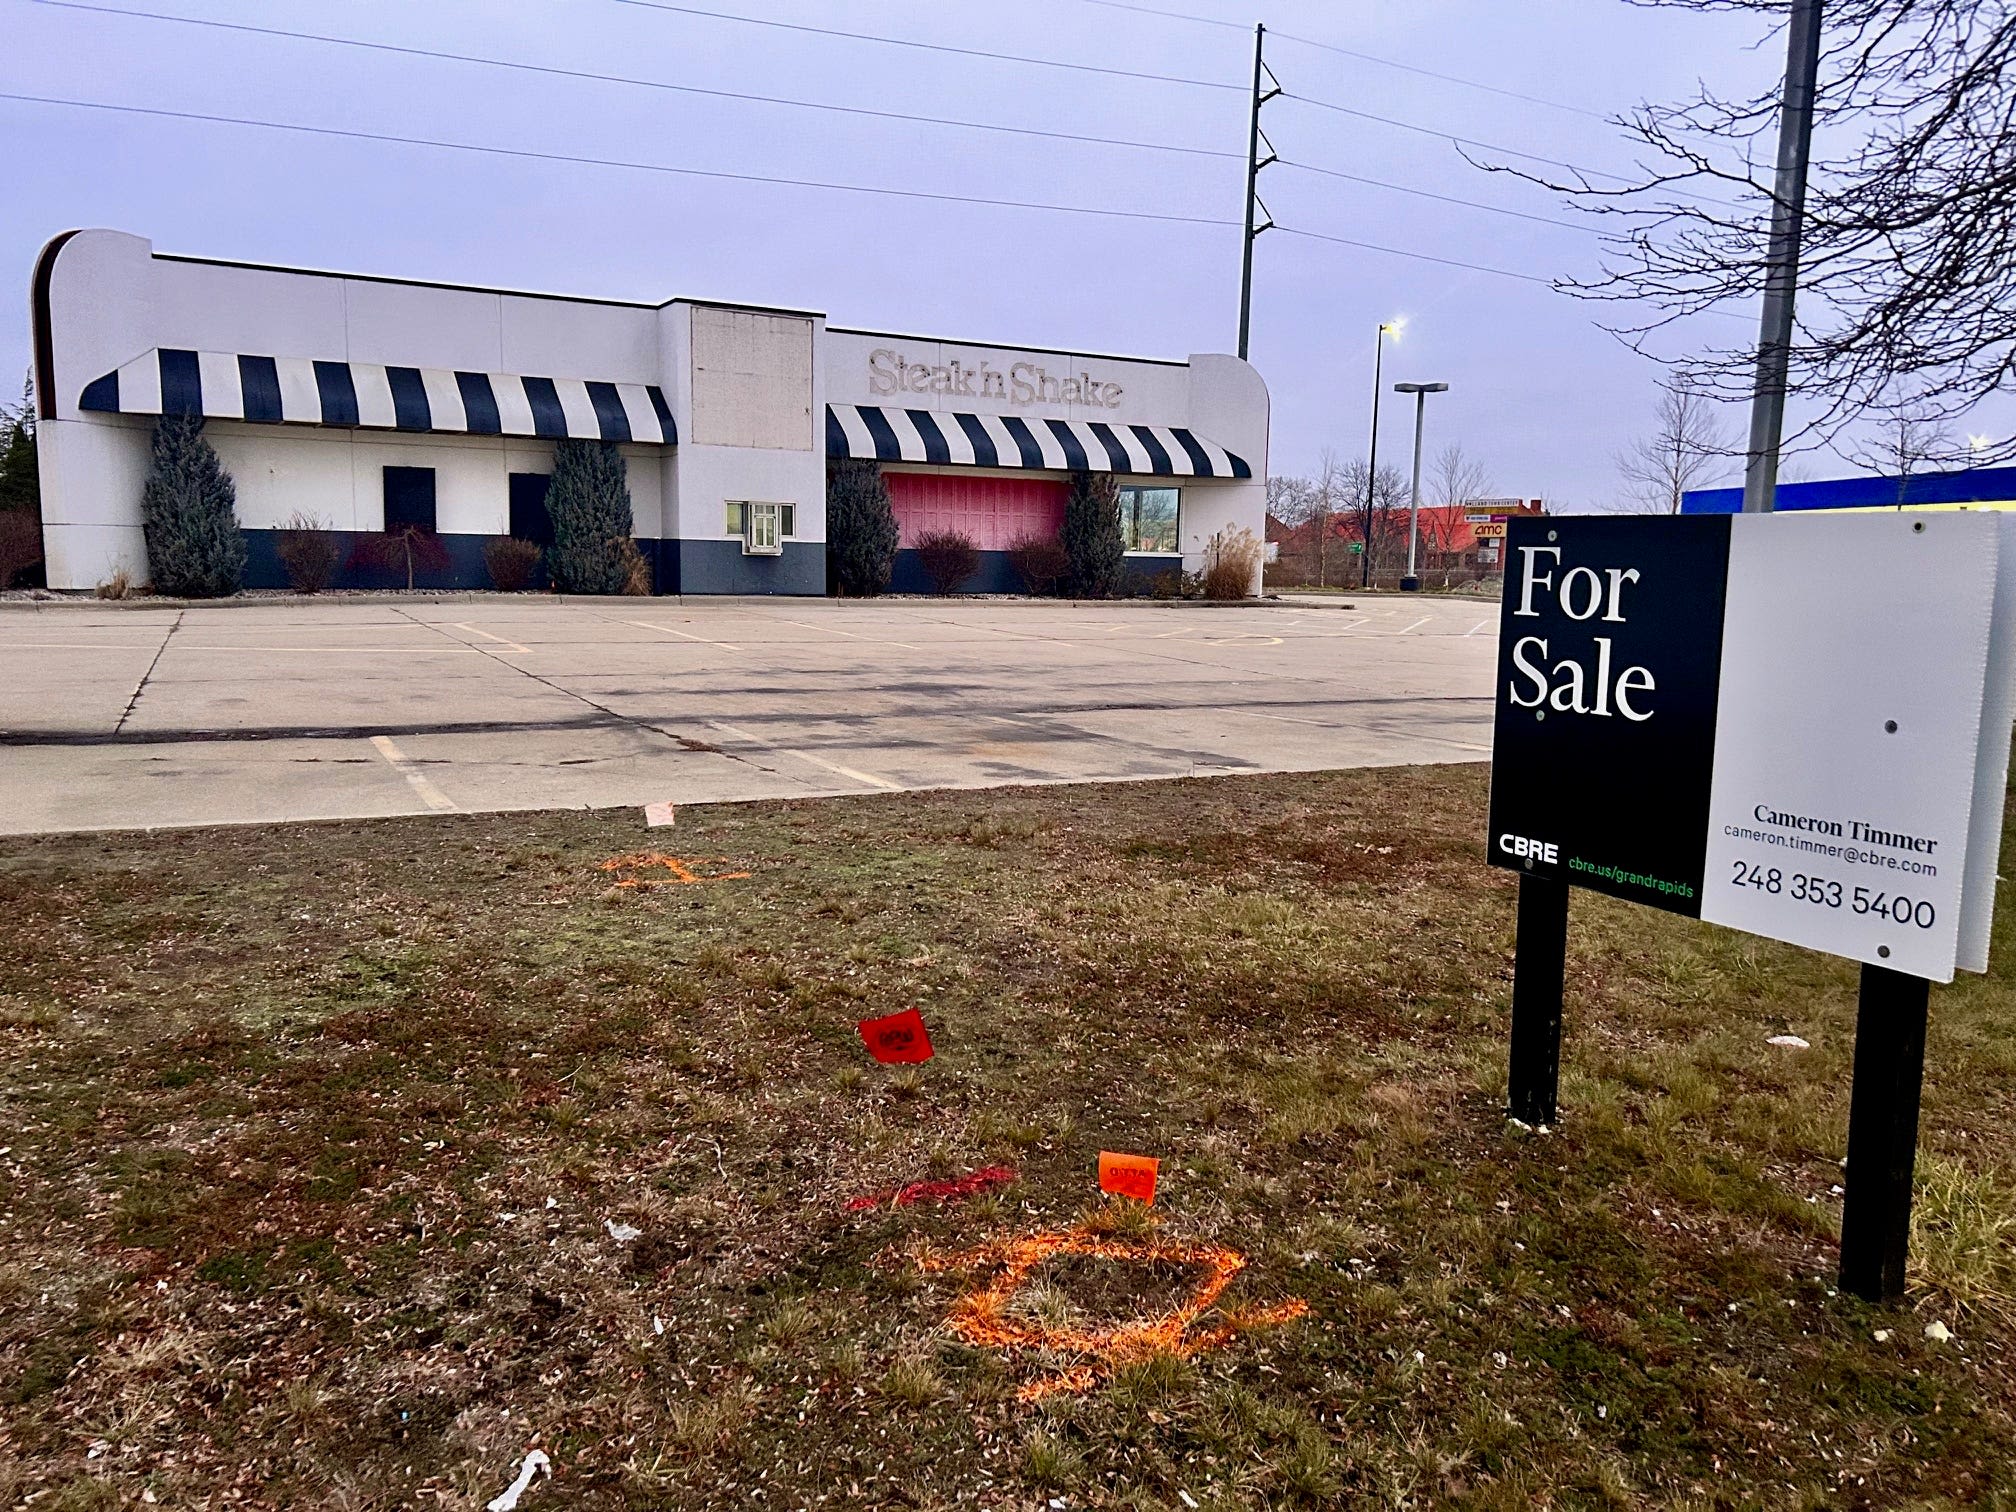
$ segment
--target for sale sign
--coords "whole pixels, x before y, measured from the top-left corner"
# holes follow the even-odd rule
[[[2010,737],[2011,638],[2016,638],[2016,550],[1997,515],[1901,514],[1514,520],[1507,535],[1488,844],[1495,863],[1926,978],[1950,981],[1956,966],[1985,970]]]

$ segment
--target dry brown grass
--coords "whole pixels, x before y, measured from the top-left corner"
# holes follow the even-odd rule
[[[1996,973],[1935,994],[1912,1312],[1877,1312],[1831,1293],[1855,978],[1841,963],[1578,894],[1573,921],[1563,1122],[1544,1137],[1502,1121],[1511,880],[1479,864],[1480,771],[1441,769],[685,809],[681,834],[748,878],[700,887],[611,890],[597,863],[645,842],[634,810],[0,842],[0,1505],[195,1505],[478,1508],[537,1442],[556,1462],[524,1507],[961,1506],[1259,1507],[1996,1506],[2016,1497],[2010,1363],[2016,958],[2004,919]],[[1155,1354],[1027,1406],[1017,1390],[1074,1364],[969,1346],[946,1323],[968,1277],[923,1263],[1021,1234],[1069,1227],[1241,1249],[1251,1260],[1206,1322],[1230,1325],[1297,1298],[1311,1311],[1184,1358]],[[1056,1323],[1136,1315],[1165,1301],[1170,1279],[1150,1267],[1052,1265],[1014,1303]],[[1002,1162],[1019,1181],[975,1202],[847,1211],[852,1196]],[[854,1020],[918,1004],[940,1051],[921,1069],[866,1063]],[[1092,1180],[1101,1147],[1161,1155],[1158,1205],[1101,1201]],[[1789,1054],[1763,1042],[1790,1028],[1814,1047]]]

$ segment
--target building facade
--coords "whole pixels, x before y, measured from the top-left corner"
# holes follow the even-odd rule
[[[146,579],[140,500],[156,418],[193,410],[233,479],[249,547],[248,586],[283,586],[277,532],[297,520],[359,539],[411,524],[438,533],[445,561],[427,585],[486,587],[482,546],[503,534],[541,539],[555,442],[564,437],[617,442],[626,458],[636,534],[662,593],[820,594],[826,591],[825,471],[833,458],[878,460],[902,531],[895,589],[924,586],[908,547],[924,532],[957,529],[982,549],[982,570],[968,590],[1017,591],[1007,552],[1021,538],[1056,534],[1073,471],[1116,473],[1131,570],[1141,577],[1200,567],[1208,540],[1222,529],[1263,530],[1269,396],[1249,364],[1222,354],[1167,361],[939,340],[829,326],[819,313],[680,299],[649,305],[264,266],[159,253],[142,237],[95,229],[55,237],[39,256],[31,296],[46,566],[52,589],[88,589],[120,568]]]

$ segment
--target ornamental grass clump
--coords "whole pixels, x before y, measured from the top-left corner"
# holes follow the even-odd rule
[[[163,415],[155,427],[151,465],[142,494],[142,523],[152,586],[157,593],[190,598],[212,598],[232,595],[240,590],[248,551],[235,514],[235,485],[203,433],[203,416],[192,414]]]

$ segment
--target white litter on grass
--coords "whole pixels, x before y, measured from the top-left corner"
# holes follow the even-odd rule
[[[642,1230],[628,1224],[605,1219],[605,1229],[613,1240],[620,1244],[629,1244],[641,1236]]]
[[[1179,1488],[1178,1496],[1187,1508],[1197,1509],[1199,1504],[1187,1491]]]
[[[522,1495],[540,1472],[551,1475],[551,1462],[546,1453],[534,1448],[524,1458],[516,1479],[506,1490],[486,1504],[486,1512],[514,1512]]]
[[[1789,1034],[1773,1035],[1767,1039],[1766,1043],[1775,1046],[1786,1048],[1803,1050],[1812,1048],[1808,1041],[1798,1036]]]
[[[1937,1343],[1950,1342],[1954,1336],[1950,1330],[1942,1321],[1935,1320],[1925,1327],[1924,1335],[1927,1339]]]
[[[675,822],[675,806],[670,800],[645,805],[644,810],[647,827],[672,827]]]
[[[1885,1343],[1891,1338],[1891,1331],[1886,1329],[1880,1329],[1873,1332],[1873,1340],[1878,1343]]]

